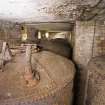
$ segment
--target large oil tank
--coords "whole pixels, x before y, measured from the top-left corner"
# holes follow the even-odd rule
[[[57,38],[55,39],[48,40],[44,39],[40,40],[40,43],[37,45],[43,49],[41,50],[50,51],[56,54],[69,58],[71,58],[72,54],[72,49],[69,42],[65,39]]]
[[[8,62],[4,67],[4,72],[0,72],[0,105],[72,105],[73,95],[73,84],[75,72],[75,68],[73,63],[69,60],[64,57],[57,55],[51,52],[46,51],[42,51],[42,52],[32,54],[32,59],[31,61],[33,70],[37,70],[40,75],[40,79],[39,83],[35,86],[29,87],[27,87],[23,77],[24,73],[24,66],[25,60],[24,58],[25,54],[23,53],[19,53],[14,56],[11,62]]]
[[[105,105],[105,56],[100,56],[102,57],[96,57],[92,59],[89,63],[88,67],[87,71],[88,69],[88,81],[87,90],[86,105]]]

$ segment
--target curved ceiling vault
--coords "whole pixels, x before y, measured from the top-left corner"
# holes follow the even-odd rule
[[[61,21],[65,22],[69,21],[73,21],[79,17],[79,16],[83,17],[79,19],[84,19],[85,16],[89,17],[90,19],[96,15],[97,15],[97,12],[101,12],[98,16],[103,13],[105,13],[105,8],[103,8],[105,3],[105,0],[0,0],[0,19],[4,19],[17,22],[42,22],[57,21]],[[102,9],[101,7],[102,4]]]

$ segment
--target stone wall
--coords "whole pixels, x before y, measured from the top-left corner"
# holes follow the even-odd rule
[[[36,42],[34,41],[37,41],[38,37],[38,30],[32,27],[27,26],[27,30],[28,40]]]
[[[12,48],[12,44],[13,45],[18,41],[20,40],[21,36],[21,32],[20,25],[19,24],[6,21],[0,21],[0,40],[2,40],[8,42],[11,46]]]
[[[93,53],[93,57],[104,55],[105,55],[105,26],[104,22],[97,22],[95,26],[95,30],[94,41],[93,46],[94,44]]]
[[[7,42],[12,46],[10,47],[15,47],[13,46],[11,45],[17,45],[21,43],[22,39],[22,25],[20,24],[15,23],[6,21],[0,21],[0,40],[3,40]],[[31,27],[27,27],[27,32],[28,40],[35,41],[35,40],[37,36],[37,30],[36,29]]]
[[[73,57],[74,55],[74,60],[77,66],[77,70],[76,83],[76,89],[74,90],[77,90],[76,95],[75,97],[77,101],[76,101],[75,105],[84,105],[84,100],[86,80],[87,72],[86,74],[87,70],[86,72],[85,67],[88,63],[92,56],[93,41],[94,37],[93,38],[94,34],[94,22],[78,22],[80,21],[76,22],[76,25],[74,31],[75,31],[74,42],[74,50]]]
[[[79,65],[79,67],[83,66],[82,67],[87,65],[91,58],[94,57],[98,56],[105,55],[105,24],[104,26],[103,22],[88,21],[89,22],[81,22],[77,21],[76,23],[75,30],[75,34],[74,38],[75,36],[74,45],[74,58],[75,62]]]
[[[78,63],[79,67],[83,66],[82,67],[87,65],[87,64],[91,58],[92,56],[93,41],[94,35],[94,22],[79,22],[79,20],[76,24],[75,30],[75,34],[74,49],[74,59],[77,65]]]
[[[105,24],[104,26],[103,22],[99,22],[93,21],[83,22],[77,21],[76,24],[75,29],[75,33],[74,37],[75,37],[74,43],[74,47],[73,56],[75,62],[77,66],[77,79],[78,77],[77,82],[78,92],[76,96],[77,98],[77,103],[74,105],[85,105],[85,98],[86,94],[85,94],[87,82],[87,75],[88,77],[86,67],[89,61],[94,57],[98,56],[105,55]]]
[[[20,25],[19,25],[15,23],[3,21],[0,21],[0,39],[6,39],[11,38],[15,39],[16,38],[20,38],[21,37],[20,34],[21,36],[20,31]]]

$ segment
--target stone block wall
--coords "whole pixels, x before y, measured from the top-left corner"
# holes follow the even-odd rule
[[[8,42],[12,48],[12,45],[16,44],[20,39],[21,37],[21,29],[19,24],[6,21],[0,21],[0,40],[2,40]]]
[[[77,63],[79,67],[85,67],[88,63],[92,57],[101,56],[101,55],[105,55],[105,24],[104,26],[103,22],[90,21],[84,22],[77,21],[76,23],[75,30],[75,34],[74,38],[75,36],[74,45],[74,59],[76,63],[76,65]]]
[[[12,46],[10,47],[14,47],[14,45],[17,45],[21,43],[22,37],[22,24],[13,23],[13,22],[4,21],[0,21],[0,40],[3,40],[7,42]],[[35,40],[37,36],[37,30],[36,29],[31,27],[27,27],[27,30],[28,40],[32,41],[36,41]]]
[[[76,65],[77,63],[79,67],[82,66],[82,67],[87,65],[87,64],[91,58],[92,56],[93,44],[94,30],[94,22],[77,22],[75,28],[75,33],[74,48],[74,59],[76,63]]]
[[[81,22],[77,21],[76,24],[74,31],[75,32],[74,36],[75,34],[74,39],[74,46],[73,57],[77,67],[76,83],[76,89],[74,90],[77,90],[75,97],[76,101],[77,102],[73,105],[84,105],[85,95],[85,90],[86,80],[87,72],[85,68],[85,67],[88,63],[92,56],[93,45],[94,33],[94,22],[90,21],[91,22]]]
[[[27,25],[27,30],[28,40],[34,41],[38,39],[38,30],[32,27],[28,26]]]
[[[104,22],[96,22],[95,29],[94,42],[93,47],[94,45],[93,52],[93,57],[104,55],[105,55],[105,26]]]
[[[74,32],[75,32],[74,39],[74,49],[73,54],[74,62],[76,63],[77,67],[77,79],[78,77],[77,81],[78,93],[76,93],[77,103],[74,104],[76,105],[85,105],[86,89],[88,75],[87,74],[88,71],[87,71],[86,67],[89,61],[94,57],[98,56],[105,55],[105,25],[103,24],[104,22],[93,21],[89,21],[83,22],[77,21],[76,24]]]

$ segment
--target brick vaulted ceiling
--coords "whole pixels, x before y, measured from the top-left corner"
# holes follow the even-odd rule
[[[105,11],[105,0],[0,0],[0,19],[4,19],[19,22],[40,22],[57,21],[62,21],[66,22],[71,21],[75,21],[77,19],[83,20],[96,19],[104,20],[105,16],[104,17]]]

